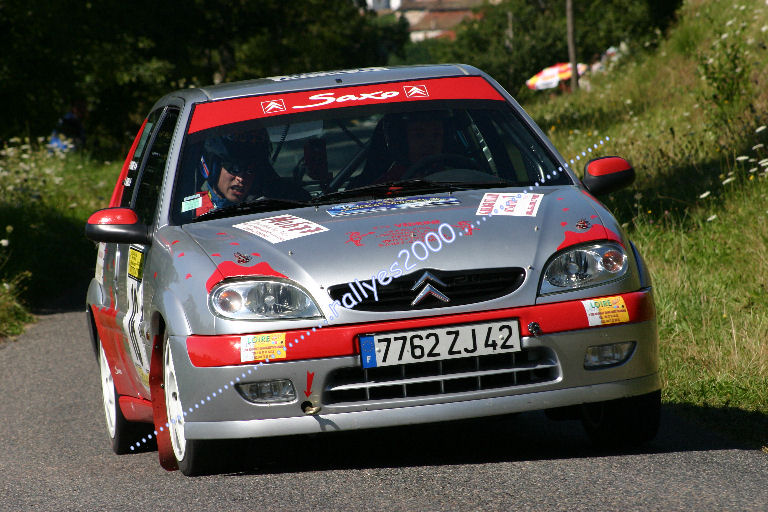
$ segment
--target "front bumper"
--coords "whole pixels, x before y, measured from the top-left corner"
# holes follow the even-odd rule
[[[630,321],[590,327],[582,302],[553,304],[421,319],[418,326],[403,326],[413,320],[386,323],[386,329],[379,325],[364,324],[329,327],[318,331],[334,341],[313,347],[307,342],[304,350],[328,349],[327,356],[292,360],[290,353],[286,359],[262,365],[233,362],[226,366],[218,366],[223,359],[232,358],[234,336],[204,337],[171,337],[171,348],[186,416],[185,435],[191,439],[245,438],[392,426],[479,417],[573,405],[645,394],[659,389],[658,364],[658,338],[652,298],[650,289],[623,295]],[[339,375],[362,374],[356,336],[362,333],[419,328],[429,325],[442,325],[486,321],[494,318],[516,318],[519,322],[523,352],[512,380],[505,384],[463,389],[440,387],[441,392],[411,396],[404,383],[401,395],[364,396],[354,395],[346,399],[334,390],[339,389]],[[290,378],[297,392],[297,399],[289,403],[258,405],[247,401],[232,387],[238,383],[270,380]],[[634,340],[635,348],[630,359],[618,366],[595,370],[584,369],[586,347]],[[321,409],[317,415],[307,417],[301,408],[306,401]],[[542,325],[542,334],[533,337],[527,327],[531,320]],[[553,307],[572,312],[568,315],[556,315]],[[531,373],[531,367],[547,367],[542,373]],[[517,379],[517,373],[534,377]],[[558,324],[563,330],[550,332]],[[200,347],[209,347],[207,355]]]

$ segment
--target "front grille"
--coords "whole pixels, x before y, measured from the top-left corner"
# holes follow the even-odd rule
[[[455,306],[491,300],[511,293],[521,286],[525,277],[525,269],[517,267],[505,268],[478,269],[455,271],[444,271],[432,269],[421,269],[393,280],[386,286],[377,285],[378,301],[374,299],[373,294],[369,291],[366,299],[358,288],[357,293],[363,300],[353,308],[365,311],[400,311]],[[344,294],[349,293],[356,302],[357,300],[350,287],[356,284],[343,283],[329,287],[328,292],[332,299],[342,302]],[[448,303],[430,294],[414,306],[410,304],[428,283],[448,297]],[[413,289],[417,281],[423,276],[427,271],[445,284],[445,287],[430,280]]]
[[[326,404],[334,404],[428,396],[496,389],[555,381],[559,374],[559,365],[553,350],[543,347],[536,347],[517,352],[453,359],[366,369],[359,367],[340,368],[330,374],[323,400]]]

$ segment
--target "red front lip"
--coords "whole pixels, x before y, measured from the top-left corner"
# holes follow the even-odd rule
[[[285,358],[275,362],[355,355],[359,354],[357,335],[390,331],[397,331],[514,318],[518,319],[522,336],[530,336],[528,325],[532,322],[538,322],[542,334],[546,334],[590,328],[584,307],[581,299],[572,301],[470,313],[435,316],[411,319],[324,327],[313,332],[305,329],[285,331],[286,346],[291,343]],[[214,367],[246,364],[253,365],[255,361],[241,362],[239,345],[242,335],[216,335],[210,336],[192,335],[187,338],[187,349],[192,364],[197,367]],[[650,290],[619,294],[624,300],[629,316],[629,323],[643,322],[655,317],[655,309]],[[600,325],[591,328],[605,327]]]

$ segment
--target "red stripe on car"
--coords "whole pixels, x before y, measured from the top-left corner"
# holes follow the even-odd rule
[[[299,112],[384,103],[432,100],[451,100],[455,99],[504,100],[501,94],[483,78],[477,76],[431,79],[358,86],[320,89],[290,93],[273,94],[221,100],[196,105],[189,127],[189,134],[217,126],[249,120]]]
[[[309,329],[285,331],[286,357],[274,360],[275,362],[355,355],[359,354],[358,335],[429,328],[440,328],[451,325],[508,319],[518,319],[521,336],[530,336],[528,325],[532,322],[538,323],[543,335],[582,329],[605,327],[600,325],[590,327],[584,306],[581,299],[572,301],[470,313],[381,322],[332,326],[317,329],[313,332]],[[258,363],[259,361],[242,362],[240,349],[241,335],[192,335],[187,338],[187,350],[192,364],[197,367],[214,367]],[[642,322],[655,318],[655,310],[650,291],[639,291],[620,295],[626,304],[630,323]]]

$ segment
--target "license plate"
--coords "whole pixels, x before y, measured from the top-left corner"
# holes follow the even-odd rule
[[[492,354],[521,351],[520,340],[517,320],[506,320],[490,323],[459,325],[418,330],[385,333],[360,336],[360,348],[363,368],[369,368]]]

